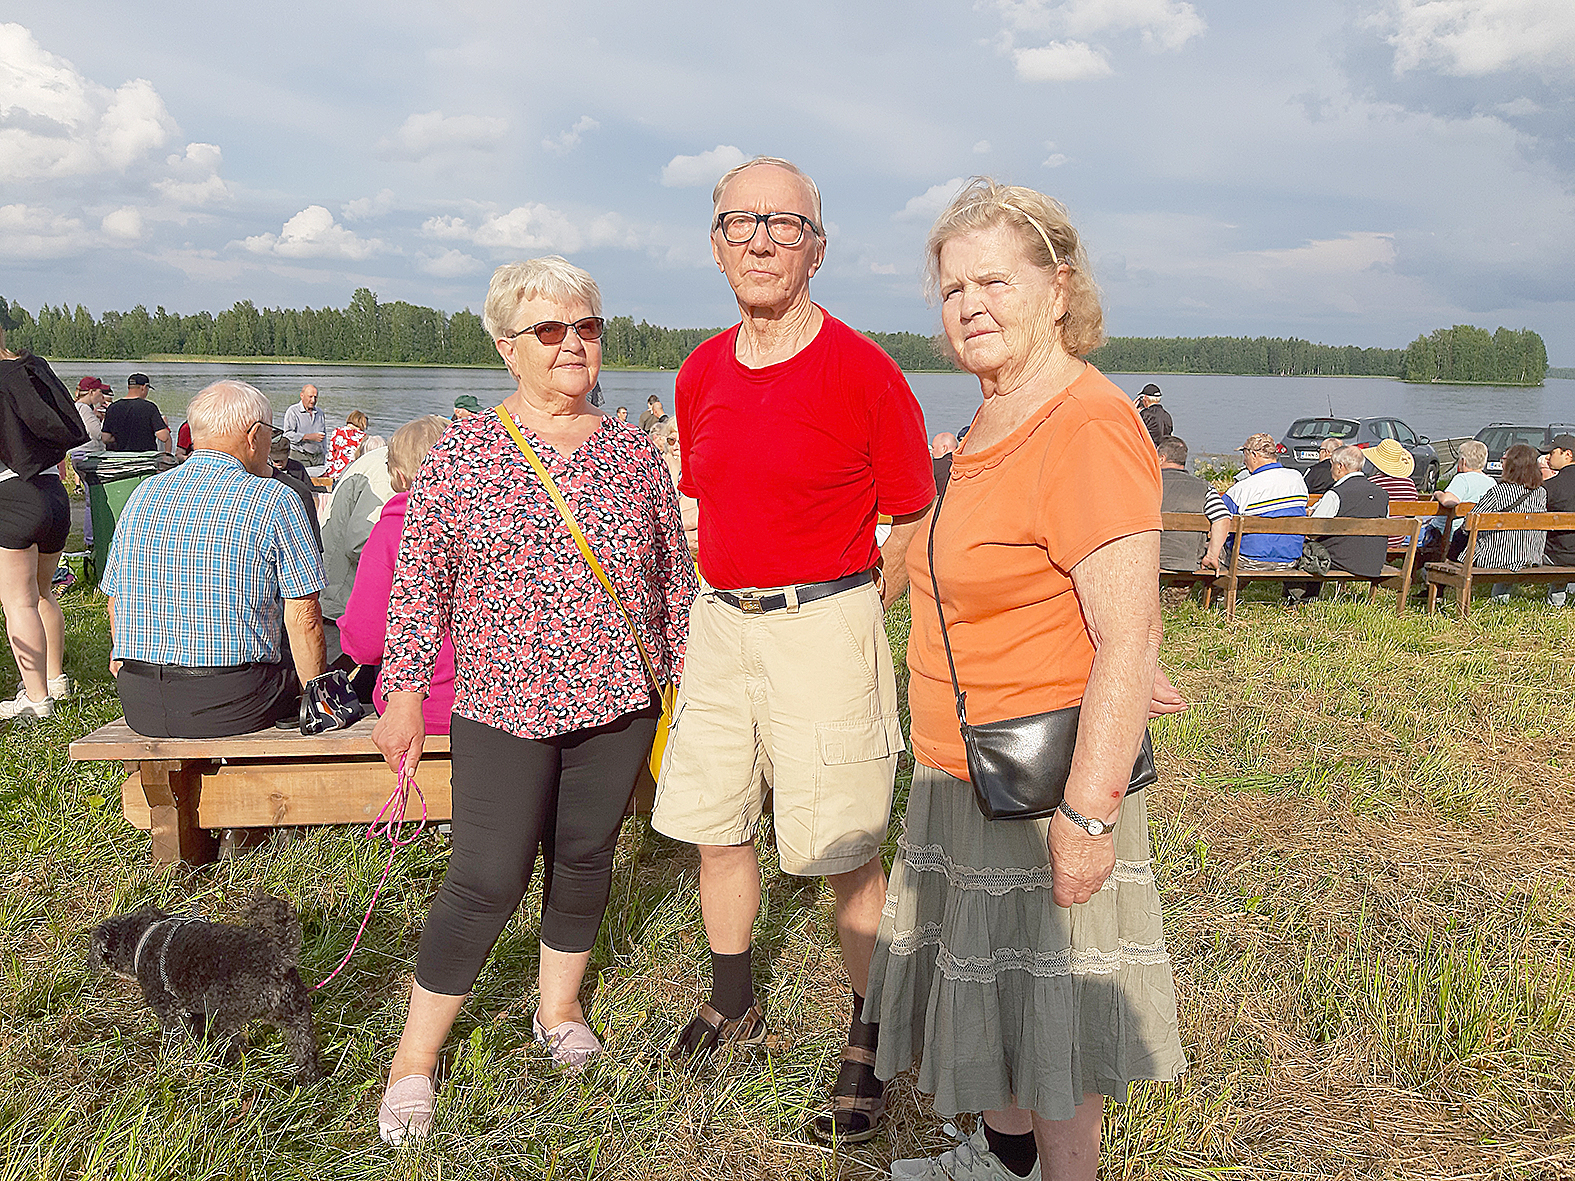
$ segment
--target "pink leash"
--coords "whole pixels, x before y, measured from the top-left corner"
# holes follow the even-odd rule
[[[405,761],[402,757],[395,788],[379,813],[367,830],[366,835],[370,839],[385,838],[390,842],[388,860],[352,944],[334,970],[320,982],[312,987],[312,991],[322,988],[337,976],[349,962],[369,922],[381,891],[390,874],[398,848],[411,843],[421,834],[427,822],[428,816],[424,794],[414,780],[405,774]],[[402,835],[408,803],[409,792],[413,789],[421,800],[422,818],[408,837]]]

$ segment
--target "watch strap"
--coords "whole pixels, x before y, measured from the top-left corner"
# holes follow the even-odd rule
[[[1083,816],[1069,805],[1064,798],[1056,809],[1073,823],[1093,837],[1103,836],[1113,832],[1114,822],[1107,822]]]

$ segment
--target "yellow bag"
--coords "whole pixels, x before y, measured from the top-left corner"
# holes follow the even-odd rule
[[[496,413],[523,455],[539,477],[584,558],[595,576],[611,597],[628,626],[653,687],[657,690],[661,705],[661,713],[648,762],[648,770],[652,782],[648,785],[643,780],[636,788],[636,797],[643,797],[649,791],[654,793],[654,780],[659,776],[662,758],[665,751],[676,698],[676,685],[662,685],[633,621],[575,519],[569,506],[550,475],[505,408],[499,404]]]

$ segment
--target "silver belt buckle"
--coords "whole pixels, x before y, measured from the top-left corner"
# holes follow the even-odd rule
[[[761,595],[757,592],[747,592],[737,596],[739,600],[739,609],[745,613],[752,614],[761,614],[765,612],[761,602]]]

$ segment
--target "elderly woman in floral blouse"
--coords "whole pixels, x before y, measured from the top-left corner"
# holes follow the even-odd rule
[[[388,704],[373,737],[391,767],[414,771],[425,738],[421,706],[443,635],[451,635],[457,659],[452,730],[453,845],[448,870],[421,937],[408,1016],[379,1115],[380,1134],[391,1143],[422,1137],[432,1125],[435,1061],[462,1003],[526,889],[539,846],[552,850],[544,890],[535,1035],[559,1064],[576,1070],[601,1049],[577,997],[606,906],[619,825],[653,738],[659,711],[638,648],[617,606],[592,574],[543,486],[495,412],[456,421],[428,455],[411,490],[391,596],[382,681]],[[491,279],[483,319],[518,387],[503,405],[552,476],[618,592],[661,678],[676,678],[697,583],[668,469],[643,433],[604,415],[587,401],[599,371],[603,325],[600,294],[591,276],[558,257],[501,266]]]

